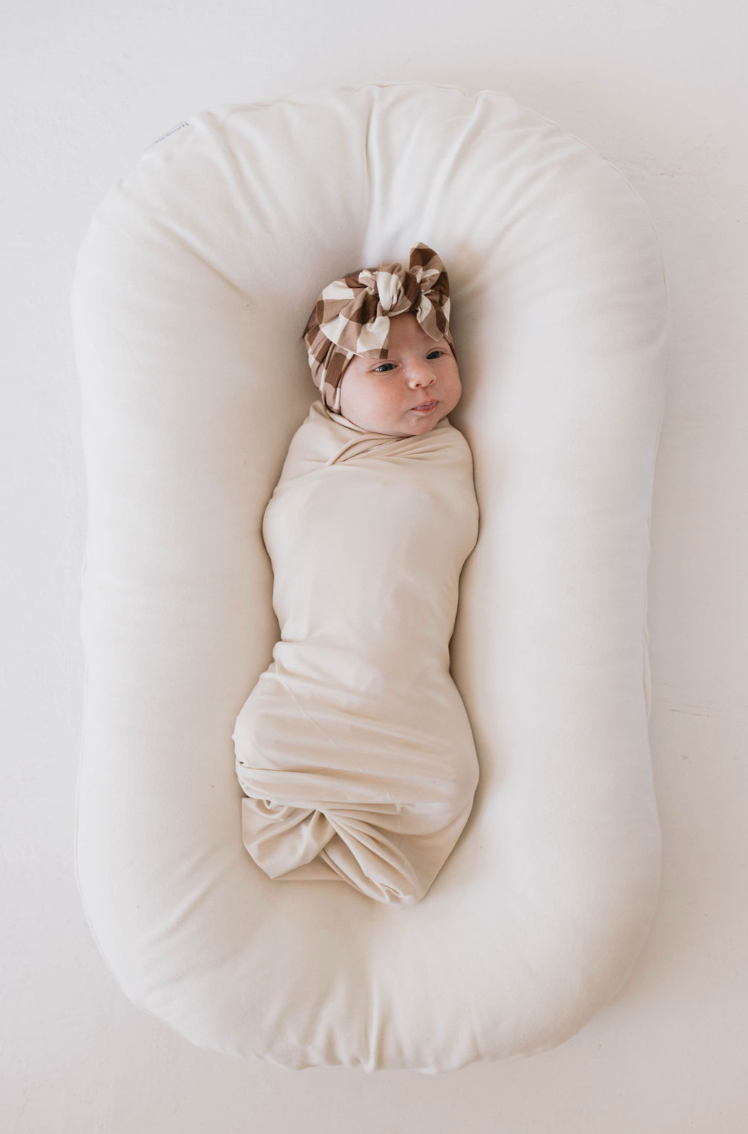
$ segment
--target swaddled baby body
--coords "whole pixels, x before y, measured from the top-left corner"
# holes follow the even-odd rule
[[[270,878],[281,880],[341,880],[379,902],[409,907],[425,896],[467,823],[479,777],[478,759],[466,710],[449,671],[449,645],[457,613],[460,573],[478,538],[479,519],[470,449],[463,435],[446,419],[462,392],[446,316],[449,311],[445,272],[434,252],[420,244],[411,253],[410,271],[392,263],[339,280],[332,316],[326,288],[305,330],[313,376],[323,395],[294,435],[278,482],[263,517],[262,534],[273,568],[273,605],[282,631],[271,662],[241,709],[234,730],[237,772],[242,791],[242,837],[249,854]],[[341,313],[360,351],[362,328],[383,324],[382,307],[387,315],[384,342],[368,339],[365,355],[344,347]],[[332,350],[318,361],[311,356],[326,331]],[[352,280],[360,285],[346,301],[339,285]],[[348,350],[336,376],[330,356]],[[439,325],[432,318],[439,309],[445,316]]]

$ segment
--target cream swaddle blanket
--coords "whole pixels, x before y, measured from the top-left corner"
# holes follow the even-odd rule
[[[450,674],[449,645],[457,614],[460,573],[478,538],[479,510],[474,488],[472,454],[465,437],[444,418],[427,434],[403,437],[352,429],[316,400],[291,442],[279,481],[263,516],[262,535],[274,569],[273,605],[281,630],[270,667],[263,672],[240,712],[234,730],[237,775],[242,788],[242,837],[249,854],[270,878],[288,880],[343,880],[374,900],[408,907],[423,898],[450,854],[468,819],[479,777],[478,760],[467,712]]]

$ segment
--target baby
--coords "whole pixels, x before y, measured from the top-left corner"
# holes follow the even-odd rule
[[[422,243],[411,249],[409,267],[391,261],[347,275],[324,288],[303,331],[312,377],[321,395],[292,439],[280,478],[263,517],[262,535],[273,566],[273,604],[282,632],[272,660],[243,705],[234,730],[237,772],[242,791],[242,837],[248,853],[270,878],[291,881],[344,881],[363,894],[394,907],[412,906],[424,896],[454,847],[469,816],[479,776],[477,755],[465,708],[449,672],[449,646],[457,612],[459,575],[478,538],[479,517],[469,445],[447,419],[461,397],[461,382],[449,324],[449,281],[438,255]]]

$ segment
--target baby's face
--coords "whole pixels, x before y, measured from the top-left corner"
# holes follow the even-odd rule
[[[397,436],[411,436],[430,432],[436,424],[453,410],[461,395],[461,385],[457,362],[445,338],[435,342],[423,330],[412,312],[391,317],[387,360],[354,355],[344,371],[340,391],[340,411],[347,419],[367,430]],[[416,411],[414,407],[431,402],[437,403],[430,411]]]

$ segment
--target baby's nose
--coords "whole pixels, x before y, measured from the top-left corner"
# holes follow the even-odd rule
[[[408,371],[408,379],[412,382],[416,381],[427,382],[433,380],[433,373],[429,361],[418,359],[413,361],[409,364]]]

